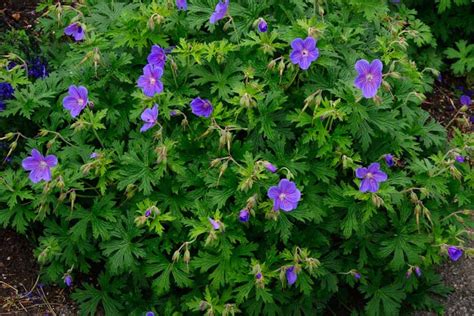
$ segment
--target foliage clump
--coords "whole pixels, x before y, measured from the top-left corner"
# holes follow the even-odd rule
[[[99,308],[108,315],[141,314],[149,310],[165,315],[185,313],[267,315],[315,314],[330,310],[362,310],[371,315],[392,315],[412,309],[441,309],[430,295],[447,293],[432,267],[448,256],[469,251],[463,244],[473,203],[472,136],[457,134],[448,145],[445,130],[419,107],[437,72],[418,68],[406,53],[409,46],[429,43],[430,30],[407,10],[379,1],[265,1],[247,0],[219,2],[213,0],[171,1],[88,1],[84,4],[64,5],[51,1],[39,7],[47,10],[37,27],[42,37],[38,55],[48,61],[48,74],[39,78],[29,77],[22,48],[12,43],[21,35],[14,31],[3,34],[0,79],[13,85],[15,98],[6,100],[0,123],[8,161],[2,166],[0,180],[0,223],[24,234],[39,227],[41,233],[36,254],[42,266],[44,280],[72,285],[83,314],[94,314]]]

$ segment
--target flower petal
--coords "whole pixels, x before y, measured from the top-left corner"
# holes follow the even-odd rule
[[[32,157],[26,157],[22,162],[22,166],[26,171],[30,171],[36,169],[39,165],[40,161]]]
[[[58,164],[58,160],[56,156],[54,155],[49,155],[45,157],[44,160],[47,164],[49,167],[53,167],[57,165]]]
[[[357,178],[361,178],[361,179],[365,177],[367,175],[368,171],[368,169],[364,167],[360,167],[362,168],[357,168],[355,173]]]
[[[369,181],[370,179],[365,178],[361,181],[359,190],[362,192],[367,192],[370,188],[370,183]]]
[[[373,162],[375,163],[371,163],[368,167],[368,172],[373,173],[375,173],[379,171],[380,169],[380,164],[377,162]]]
[[[380,73],[381,73],[383,69],[383,65],[381,61],[378,59],[376,59],[372,61],[370,65],[370,70],[373,74]]]
[[[304,41],[304,48],[310,51],[314,50],[316,46],[316,40],[312,37],[308,36]]]
[[[278,187],[281,192],[286,194],[295,192],[296,188],[296,186],[294,182],[290,181],[287,179],[282,179],[279,183]]]
[[[154,123],[149,122],[151,123],[146,123],[141,127],[140,132],[144,132],[151,128],[156,124]]]
[[[355,67],[356,71],[360,74],[365,74],[370,71],[370,65],[368,61],[364,59],[360,59],[355,63]]]
[[[382,171],[378,171],[372,174],[373,178],[374,179],[378,182],[382,182],[386,181],[388,177],[387,178],[387,174]]]
[[[300,38],[297,38],[292,41],[291,46],[294,50],[299,51],[300,51],[304,49],[304,40]]]
[[[278,199],[280,192],[279,188],[277,186],[273,186],[271,187],[270,187],[267,193],[267,195],[270,199],[274,199],[274,200]]]
[[[373,179],[366,179],[369,183],[369,187],[368,191],[373,193],[377,192],[379,188],[379,184],[376,180],[372,178]]]

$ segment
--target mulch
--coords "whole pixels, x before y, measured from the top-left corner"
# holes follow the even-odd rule
[[[35,10],[39,0],[0,0],[0,30],[11,28],[21,29],[31,29],[35,23],[36,19],[38,18],[38,14]]]
[[[467,85],[465,78],[454,77],[449,74],[443,74],[440,80],[436,80],[432,93],[428,95],[426,100],[422,103],[422,108],[429,112],[432,117],[442,125],[447,127],[448,133],[450,137],[453,135],[454,128],[458,128],[462,133],[472,133],[474,129],[471,119],[474,115],[474,104],[471,105],[466,112],[460,111],[461,107],[460,100],[459,101],[460,95],[473,93],[473,88]],[[474,99],[474,95],[470,97]]]
[[[33,243],[15,232],[10,230],[0,230],[0,315],[73,315],[77,314],[75,304],[69,297],[71,289],[62,288],[57,286],[45,285],[40,282],[39,277],[39,267],[35,259],[34,252]]]

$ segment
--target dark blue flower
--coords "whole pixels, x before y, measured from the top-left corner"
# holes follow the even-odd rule
[[[389,154],[386,154],[384,157],[385,160],[388,167],[393,167],[395,163],[393,159],[393,155]]]
[[[71,24],[65,28],[64,33],[69,36],[73,37],[76,42],[79,41],[83,40],[85,36],[85,32],[83,26],[79,23],[76,22]]]
[[[69,274],[65,276],[64,279],[64,283],[69,287],[71,287],[72,283],[72,278]]]
[[[14,68],[17,64],[16,62],[12,61],[10,61],[7,65],[7,70],[10,70]]]
[[[242,222],[248,222],[250,217],[250,214],[248,210],[246,209],[244,209],[240,211],[239,216],[239,220]]]
[[[186,11],[187,9],[187,1],[185,0],[176,0],[176,5],[179,11],[180,10]]]
[[[6,100],[11,99],[13,98],[14,90],[11,84],[7,82],[0,82],[0,100]]]
[[[215,24],[218,21],[224,18],[227,14],[229,4],[229,0],[227,0],[224,2],[218,1],[220,2],[216,5],[215,9],[210,18],[210,22],[211,24]]]
[[[421,268],[417,266],[415,268],[415,274],[419,277],[422,275]]]
[[[192,111],[192,113],[198,116],[207,118],[211,115],[213,111],[213,107],[209,100],[205,99],[200,99],[202,98],[198,97],[194,99],[193,99],[190,104]]]
[[[450,246],[448,249],[448,254],[451,260],[453,261],[457,261],[462,256],[463,252],[463,250],[455,246]]]
[[[463,95],[460,97],[460,101],[461,105],[469,106],[471,103],[471,98],[467,95]]]
[[[38,57],[28,63],[28,75],[36,79],[40,78],[44,78],[48,76],[47,65],[47,63],[42,61],[39,57]]]
[[[267,32],[268,26],[267,22],[262,18],[261,17],[258,23],[258,28],[259,32]]]
[[[297,278],[297,273],[295,272],[295,268],[296,267],[292,266],[286,269],[286,276],[288,284],[289,285],[291,286],[292,285],[296,282]]]

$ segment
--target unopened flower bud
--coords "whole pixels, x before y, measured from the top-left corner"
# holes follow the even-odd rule
[[[177,262],[180,258],[180,251],[178,250],[176,250],[173,255],[172,257],[172,261],[175,262]]]
[[[214,159],[213,159],[210,164],[211,169],[212,168],[215,167],[220,164],[220,163],[222,160],[218,158]]]
[[[275,67],[276,63],[276,62],[275,60],[271,60],[268,64],[267,67],[270,71],[271,70]]]
[[[190,252],[187,248],[184,253],[183,258],[184,263],[188,264],[190,262],[191,254],[190,256]]]
[[[418,201],[418,197],[415,192],[411,191],[410,196],[410,198],[413,203],[417,203]]]
[[[285,62],[282,60],[284,59],[280,60],[278,67],[280,77],[281,76],[282,76],[285,69]]]

